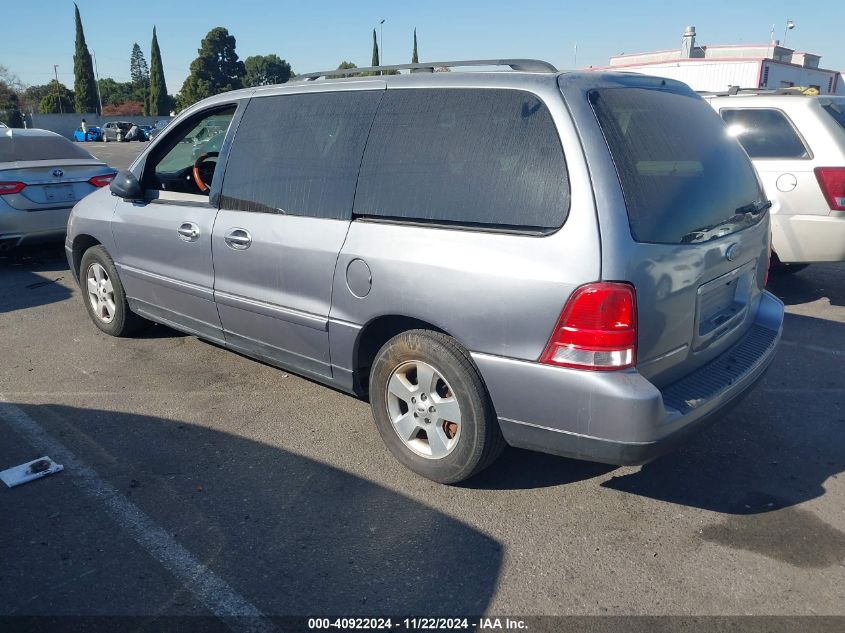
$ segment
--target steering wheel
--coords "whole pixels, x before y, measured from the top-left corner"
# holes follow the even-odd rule
[[[193,180],[200,191],[204,193],[210,189],[207,183],[211,181],[213,177],[216,165],[216,161],[212,162],[208,159],[219,157],[219,152],[207,152],[199,155],[194,164],[192,171]]]

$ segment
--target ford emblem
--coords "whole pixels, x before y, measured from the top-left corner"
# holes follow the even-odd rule
[[[53,176],[58,178],[63,176],[64,174],[63,170],[57,168],[53,170],[52,174]]]
[[[738,243],[733,243],[726,248],[725,254],[727,261],[735,261],[739,256],[740,252],[740,248]]]

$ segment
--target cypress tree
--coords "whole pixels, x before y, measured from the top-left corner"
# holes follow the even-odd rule
[[[143,112],[144,116],[150,115],[149,108],[148,90],[150,75],[148,66],[140,46],[135,42],[132,51],[130,58],[130,75],[134,90],[143,103]]]
[[[373,47],[371,65],[374,66],[380,66],[379,56],[379,52],[377,38],[375,29],[373,29]]]
[[[148,108],[150,115],[154,116],[165,115],[169,114],[167,89],[164,74],[160,50],[157,39],[156,29],[154,26],[151,46],[149,103]]]
[[[419,63],[418,54],[416,29],[414,29],[413,38],[413,50],[411,63]]]
[[[98,101],[92,59],[86,44],[78,6],[74,3],[75,11],[76,37],[74,60],[74,74],[75,108],[78,113],[99,112]]]

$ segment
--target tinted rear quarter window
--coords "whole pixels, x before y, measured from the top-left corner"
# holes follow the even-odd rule
[[[282,95],[252,98],[242,118],[228,159],[222,190],[221,204],[228,209],[287,214],[336,219],[350,219],[357,175],[367,136],[383,91],[347,91],[312,94]]]
[[[89,159],[93,158],[88,152],[61,137],[47,136],[0,136],[0,162],[75,159]]]
[[[524,91],[496,89],[388,89],[377,114],[362,163],[355,201],[354,215],[448,224],[471,225],[549,231],[559,228],[565,220],[569,205],[569,188],[565,160],[556,128],[546,105],[533,94]]]
[[[781,111],[774,109],[754,108],[756,109],[721,109],[720,113],[728,127],[730,134],[737,138],[751,158],[760,158],[803,159],[810,156],[809,152],[788,117]]]
[[[601,89],[590,92],[590,99],[614,161],[624,195],[631,232],[635,240],[643,242],[672,243],[701,242],[745,227],[752,219],[745,215],[733,225],[720,226],[736,218],[738,210],[762,203],[763,197],[752,164],[737,142],[727,134],[725,127],[713,109],[697,95],[658,89],[626,87]],[[763,214],[756,214],[752,222],[758,221]]]

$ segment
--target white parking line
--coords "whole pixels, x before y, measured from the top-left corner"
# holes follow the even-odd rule
[[[789,346],[800,347],[804,349],[835,356],[845,356],[845,351],[838,350],[799,342],[790,340],[785,340],[781,339],[781,344]]]
[[[105,511],[142,547],[165,568],[211,612],[225,621],[233,631],[244,632],[276,630],[262,612],[196,559],[193,555],[111,485],[102,479],[94,470],[79,459],[60,441],[51,436],[33,419],[16,405],[10,403],[0,393],[0,417],[40,453],[46,454],[65,467],[64,476],[70,476],[73,482],[87,494],[103,504]]]

